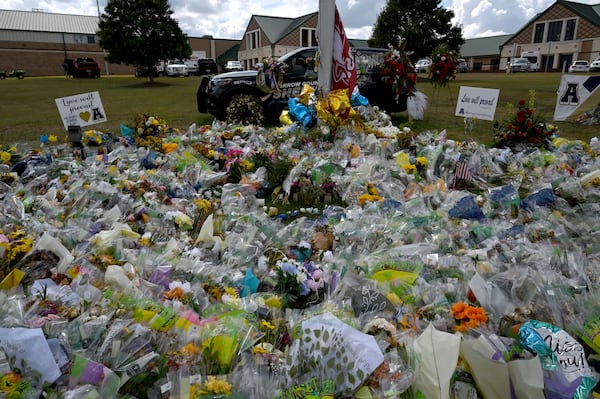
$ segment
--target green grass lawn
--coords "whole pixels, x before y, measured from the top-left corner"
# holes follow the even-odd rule
[[[38,142],[40,134],[55,134],[62,139],[67,136],[55,102],[56,98],[98,91],[107,117],[107,122],[87,127],[106,132],[119,133],[119,124],[133,122],[135,115],[145,113],[159,116],[167,121],[170,126],[184,130],[194,123],[200,125],[212,123],[211,115],[197,113],[195,95],[199,81],[199,77],[171,78],[157,78],[154,84],[149,83],[148,79],[114,75],[97,79],[67,79],[63,77],[27,77],[23,80],[11,79],[0,81],[2,94],[0,102],[0,145],[22,142]],[[429,106],[423,121],[409,121],[406,113],[395,114],[392,121],[399,126],[407,125],[417,131],[440,131],[446,129],[450,138],[465,140],[464,118],[454,116],[460,86],[495,88],[500,90],[499,104],[496,110],[496,120],[501,121],[506,118],[506,103],[516,103],[521,99],[528,99],[530,89],[536,90],[536,111],[551,123],[556,99],[556,93],[560,80],[560,73],[462,73],[446,87],[433,87],[424,74],[419,77],[418,88],[429,97]],[[584,125],[571,121],[557,123],[562,137],[587,141],[599,133],[599,127]],[[469,137],[485,144],[490,144],[493,136],[493,121],[477,120]],[[595,108],[600,101],[600,92],[593,95],[576,114]]]

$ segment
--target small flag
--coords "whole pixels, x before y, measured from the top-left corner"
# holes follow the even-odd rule
[[[454,178],[455,185],[458,180],[462,180],[470,182],[473,181],[473,176],[468,164],[469,163],[465,161],[461,158],[456,162],[455,175],[455,180]]]
[[[335,14],[334,36],[332,60],[332,90],[347,89],[349,97],[352,93],[357,81],[357,71],[353,56],[350,50],[350,45],[345,32],[338,10],[336,5]]]

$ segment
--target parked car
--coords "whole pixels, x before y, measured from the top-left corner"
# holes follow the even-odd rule
[[[419,59],[415,65],[414,65],[416,73],[427,73],[432,63],[431,59],[427,58],[422,58],[424,59]]]
[[[173,60],[169,61],[165,69],[166,75],[171,77],[176,76],[188,76],[189,72],[188,73],[188,68],[186,64],[179,60]]]
[[[514,58],[510,63],[510,72],[526,72],[530,71],[530,62],[525,58]]]
[[[588,61],[584,60],[575,60],[568,69],[569,74],[570,73],[579,72],[589,72],[590,66]]]
[[[288,108],[288,100],[298,96],[303,89],[303,85],[307,84],[316,89],[318,85],[318,77],[314,67],[310,68],[309,60],[315,60],[317,49],[313,47],[306,47],[297,49],[284,55],[278,60],[284,71],[279,89],[268,96],[268,101],[263,101],[266,92],[261,90],[256,79],[260,78],[259,71],[255,69],[242,71],[228,72],[212,76],[202,76],[197,93],[197,108],[200,113],[209,113],[219,119],[225,120],[229,110],[233,111],[238,99],[244,99],[244,104],[249,113],[259,109],[267,120],[277,120],[283,110]],[[388,49],[366,48],[354,48],[353,53],[358,72],[358,88],[361,94],[373,105],[388,113],[406,111],[407,95],[402,93],[396,101],[396,95],[388,84],[381,79],[379,68]]]
[[[91,78],[100,78],[100,70],[99,65],[93,58],[87,57],[81,57],[74,60],[72,64],[72,76],[78,78],[90,77]]]
[[[590,64],[589,71],[592,72],[600,71],[600,57],[598,57]]]
[[[212,59],[199,59],[198,62],[198,74],[201,75],[212,75],[217,74],[217,66],[216,62]]]
[[[225,68],[226,73],[227,72],[236,71],[243,71],[244,69],[242,64],[241,61],[227,61]]]
[[[159,76],[156,66],[136,66],[134,73],[135,77],[147,77],[151,75],[155,77]]]
[[[457,71],[460,72],[467,72],[469,68],[468,64],[465,59],[458,59]]]

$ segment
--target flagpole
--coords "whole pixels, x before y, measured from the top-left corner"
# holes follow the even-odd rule
[[[335,0],[319,0],[318,29],[319,54],[318,77],[318,83],[321,94],[324,96],[330,92],[332,83],[332,67],[333,45],[335,17]]]

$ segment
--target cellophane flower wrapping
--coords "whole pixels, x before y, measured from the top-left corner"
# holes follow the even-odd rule
[[[379,365],[383,362],[384,358],[373,337],[356,330],[328,312],[305,320],[298,327],[297,335],[286,354],[286,363],[284,367],[286,388],[316,379],[319,383],[328,382],[336,395],[349,395],[358,388]]]

